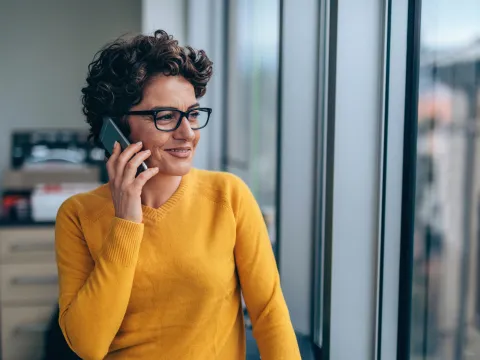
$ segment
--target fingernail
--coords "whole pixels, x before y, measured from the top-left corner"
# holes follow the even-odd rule
[[[142,145],[142,141],[140,141],[136,143],[137,145],[141,146]]]
[[[157,168],[156,166],[154,169],[154,172],[158,172],[159,170],[158,166]]]
[[[114,147],[115,149],[118,145],[118,141],[115,141],[114,143]]]

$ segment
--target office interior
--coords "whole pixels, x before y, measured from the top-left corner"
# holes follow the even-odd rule
[[[67,1],[1,0],[0,5],[0,178],[1,206],[0,233],[0,359],[9,360],[53,359],[47,352],[60,347],[61,337],[55,332],[58,289],[54,249],[54,218],[60,202],[74,193],[86,191],[106,181],[102,149],[89,145],[79,97],[90,60],[105,43],[125,34],[150,33],[160,28],[174,35],[181,44],[204,49],[214,63],[214,75],[201,103],[214,109],[196,154],[195,167],[236,173],[249,185],[263,212],[277,261],[283,290],[304,359],[359,360],[480,360],[480,2],[476,0],[451,1],[427,0],[101,0]],[[260,358],[252,335],[248,335],[248,359]]]

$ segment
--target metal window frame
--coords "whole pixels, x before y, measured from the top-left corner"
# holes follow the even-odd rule
[[[396,358],[399,281],[399,261],[402,190],[403,123],[405,98],[407,3],[393,0],[378,2],[332,1],[330,5],[330,29],[334,42],[330,47],[329,75],[336,78],[328,81],[326,121],[326,141],[323,247],[324,273],[323,280],[322,359],[342,359],[360,358],[377,359],[392,359]],[[352,131],[357,126],[351,119],[356,117],[356,121],[362,121],[363,128]],[[358,52],[357,43],[362,43],[365,52]],[[349,104],[357,111],[344,108]],[[357,209],[357,214],[351,214],[350,209]]]
[[[385,156],[383,165],[384,169],[383,226],[383,248],[380,253],[381,264],[379,266],[380,281],[379,286],[379,305],[377,335],[377,359],[395,359],[397,355],[398,337],[399,282],[400,274],[401,218],[403,190],[402,186],[404,145],[404,133],[407,67],[407,53],[408,3],[404,1],[389,0],[386,9],[385,35],[386,53],[385,73],[388,78],[385,84]]]
[[[411,313],[412,303],[412,273],[413,269],[415,196],[416,175],[417,142],[419,75],[420,43],[421,9],[421,0],[408,0],[407,53],[405,96],[405,117],[404,130],[402,191],[401,230],[400,265],[399,273],[398,314],[397,355],[398,360],[410,360]]]
[[[333,181],[335,113],[336,35],[337,5],[332,1],[322,1],[320,4],[318,24],[319,28],[318,51],[318,82],[317,123],[316,135],[317,139],[316,150],[317,155],[315,172],[316,180],[314,215],[316,219],[314,226],[314,259],[312,315],[312,341],[317,354],[328,354],[328,348],[324,353],[322,348],[329,345],[329,321],[330,297],[324,294],[325,289],[329,289],[332,284],[328,283],[331,279],[330,273],[325,274],[325,269],[331,269],[330,257],[324,257],[325,253],[331,253],[331,242],[325,242],[325,238],[331,238],[331,222],[333,198]]]

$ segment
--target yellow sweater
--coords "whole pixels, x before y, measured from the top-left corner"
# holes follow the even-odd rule
[[[265,225],[259,208],[247,186],[232,174],[193,170],[182,180],[177,192],[159,209],[143,206],[144,222],[140,224],[116,218],[108,186],[104,185],[91,192],[74,196],[66,201],[58,212],[56,226],[56,246],[60,291],[59,299],[60,313],[59,322],[65,337],[71,348],[83,359],[101,359],[230,360],[245,359],[245,335],[240,292],[241,289],[253,324],[253,331],[263,360],[300,359],[298,346],[281,289],[275,261]]]

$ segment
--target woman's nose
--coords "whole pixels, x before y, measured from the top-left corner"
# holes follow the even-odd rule
[[[179,126],[175,131],[174,134],[174,138],[180,140],[192,140],[195,136],[195,134],[191,127],[189,122],[187,118],[183,117]]]

